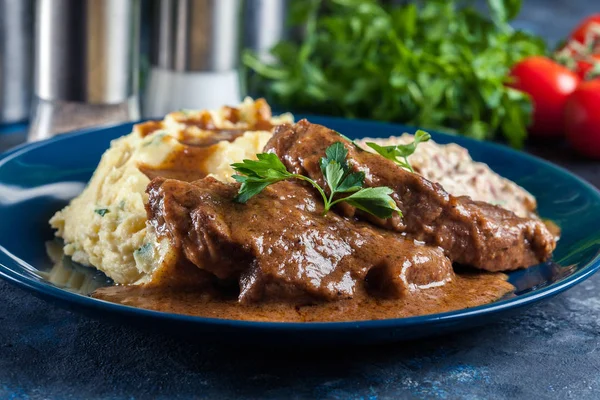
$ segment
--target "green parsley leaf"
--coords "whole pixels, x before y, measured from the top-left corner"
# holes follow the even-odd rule
[[[342,166],[339,162],[331,160],[326,166],[325,171],[325,175],[326,181],[330,189],[331,193],[336,192],[339,185],[344,177],[345,172]]]
[[[351,143],[352,144],[358,149],[362,151],[364,151],[364,149],[363,149],[357,144],[355,140],[353,140],[339,132],[336,131],[336,133],[344,139]]]
[[[417,130],[414,136],[414,140],[411,143],[404,145],[401,144],[396,146],[396,151],[398,155],[403,157],[407,157],[411,155],[415,152],[417,147],[419,143],[428,141],[432,138],[430,134],[422,130]]]
[[[353,143],[354,141],[348,137],[339,132],[336,131],[336,133],[344,139],[348,141],[349,142]]]
[[[361,172],[350,173],[337,187],[337,192],[344,193],[353,192],[357,191],[361,189],[364,183],[365,176],[364,172],[360,171]]]
[[[412,166],[408,163],[408,157],[414,153],[419,143],[426,142],[431,139],[431,135],[425,131],[419,130],[414,135],[413,142],[406,144],[402,144],[387,146],[381,146],[373,142],[367,142],[366,144],[382,156],[393,161],[402,167],[414,173]]]
[[[248,180],[243,182],[241,186],[238,194],[234,200],[240,203],[245,203],[252,197],[258,194],[268,186],[276,182],[276,181],[267,180],[263,181],[252,181]]]
[[[111,211],[107,208],[97,208],[99,209],[95,209],[94,212],[102,217],[103,217],[108,213]]]
[[[134,251],[134,253],[139,254],[147,255],[152,249],[152,244],[150,243],[146,243]]]
[[[235,163],[231,165],[234,170],[240,174],[262,178],[276,178],[283,177],[290,174],[275,153],[262,153],[257,155],[258,160],[245,160],[241,163]]]
[[[242,203],[246,202],[252,197],[259,193],[271,184],[293,177],[281,162],[277,155],[270,153],[262,153],[257,155],[258,160],[250,160],[246,159],[241,163],[235,163],[230,166],[240,175],[234,175],[231,177],[242,184],[235,201]]]
[[[361,210],[374,215],[379,218],[385,219],[390,218],[393,214],[395,212],[402,216],[402,212],[398,208],[395,202],[390,196],[393,192],[393,190],[387,187],[373,187],[363,189],[343,199],[343,201]]]
[[[288,179],[298,179],[310,183],[320,194],[324,203],[324,214],[328,213],[332,206],[340,202],[346,202],[364,211],[372,214],[380,218],[389,218],[396,212],[401,213],[393,199],[389,195],[394,192],[388,187],[362,188],[365,177],[364,172],[351,172],[347,162],[348,151],[341,142],[337,142],[326,148],[326,156],[320,159],[320,167],[329,189],[329,197],[319,184],[307,176],[289,173],[281,161],[275,154],[267,153],[257,154],[257,160],[245,160],[241,163],[237,163],[230,165],[239,174],[232,177],[242,184],[234,201],[244,203],[273,183]],[[335,195],[341,193],[354,193],[349,196],[333,200]]]
[[[365,144],[374,150],[379,154],[387,159],[394,161],[396,160],[396,146],[380,146],[379,144],[372,142],[368,142]]]
[[[518,14],[521,8],[521,0],[487,0],[490,11],[491,16],[494,21],[501,26],[511,20],[515,18]]]
[[[328,160],[336,162],[342,165],[346,165],[346,159],[348,154],[348,150],[345,147],[342,142],[336,142],[330,146],[326,150],[326,156]]]

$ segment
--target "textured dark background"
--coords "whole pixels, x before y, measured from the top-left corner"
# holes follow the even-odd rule
[[[444,337],[373,347],[347,348],[333,350],[303,351],[262,348],[243,350],[226,346],[205,345],[200,337],[184,339],[161,333],[89,318],[60,309],[0,281],[0,398],[28,399],[59,398],[87,399],[100,398],[138,399],[153,398],[319,398],[364,399],[412,398],[469,399],[492,398],[554,399],[558,398],[599,399],[600,393],[600,274],[565,293],[515,316],[484,327]],[[600,12],[600,0],[525,0],[525,10],[515,25],[543,34],[552,43],[559,41],[581,17],[594,11]],[[529,144],[528,150],[561,164],[600,188],[600,163],[582,160],[560,143],[551,144]],[[0,134],[0,151],[24,139],[23,133]]]

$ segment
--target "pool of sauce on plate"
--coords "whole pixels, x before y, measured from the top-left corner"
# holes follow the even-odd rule
[[[184,289],[175,290],[157,285],[145,287],[141,286],[111,286],[98,289],[93,293],[92,297],[129,306],[165,312],[213,318],[255,321],[296,322],[322,322],[372,320],[407,317],[437,313],[473,307],[489,303],[510,295],[515,288],[507,281],[507,275],[500,273],[488,273],[472,272],[457,274],[455,280],[443,286],[410,293],[402,298],[393,300],[364,296],[352,299],[314,304],[269,303],[241,304],[234,298],[225,298],[212,295],[202,290]]]

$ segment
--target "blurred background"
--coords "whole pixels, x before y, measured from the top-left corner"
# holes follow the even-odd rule
[[[587,157],[600,157],[600,107],[599,65],[600,3],[588,0],[477,0],[471,1],[333,0],[0,0],[0,114],[1,150],[26,140],[37,140],[84,127],[159,117],[173,110],[209,108],[238,103],[244,96],[265,97],[276,110],[392,121],[489,140],[497,140],[518,148],[528,141],[545,140],[567,144]]]

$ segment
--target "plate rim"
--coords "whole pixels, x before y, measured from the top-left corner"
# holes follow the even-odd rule
[[[331,322],[292,322],[250,321],[204,317],[151,310],[115,303],[78,294],[15,272],[5,264],[4,258],[11,259],[23,268],[35,268],[9,251],[0,244],[0,277],[13,284],[27,291],[74,305],[106,312],[139,317],[154,318],[175,322],[190,323],[216,327],[233,327],[260,330],[295,331],[320,331],[345,330],[349,328],[369,330],[387,328],[405,328],[486,316],[523,307],[554,296],[567,290],[587,279],[600,269],[600,251],[583,268],[562,280],[515,297],[473,307],[439,313],[408,317],[376,320],[343,321]],[[449,134],[435,130],[428,130],[433,136],[443,137],[449,142],[464,141],[473,143],[478,146],[528,159],[533,162],[539,163],[573,180],[600,199],[600,189],[562,167],[534,155],[518,151],[501,144],[475,140],[471,138]],[[30,151],[52,143],[99,132],[133,125],[147,120],[105,125],[78,130],[33,143],[24,143],[0,154],[0,169],[7,162],[24,152]],[[323,121],[331,120],[346,123],[389,126],[397,130],[414,130],[418,127],[378,121],[311,115],[302,115],[298,117],[313,117]]]

